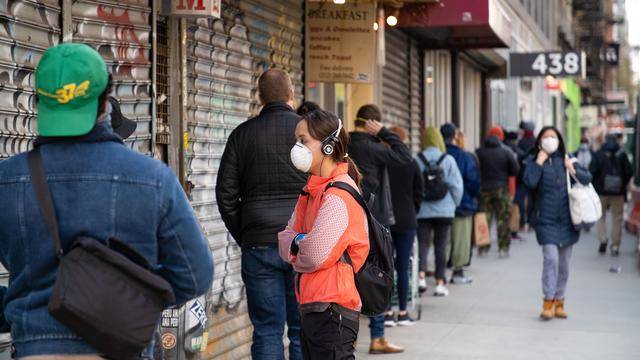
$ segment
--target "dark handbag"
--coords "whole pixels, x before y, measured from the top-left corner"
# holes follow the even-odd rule
[[[154,272],[146,259],[125,243],[113,238],[104,243],[89,237],[79,237],[74,241],[70,250],[66,253],[62,248],[54,205],[46,179],[39,148],[28,153],[28,162],[32,186],[49,231],[54,241],[59,264],[57,276],[48,305],[49,313],[58,321],[80,336],[93,348],[112,359],[132,359],[138,356],[151,341],[162,311],[167,306],[175,302],[175,296],[169,283]]]
[[[362,306],[361,313],[368,316],[373,316],[381,314],[390,308],[393,291],[393,279],[391,275],[393,264],[393,251],[391,234],[388,229],[380,224],[372,215],[367,205],[361,195],[352,187],[348,184],[343,182],[332,182],[327,188],[335,187],[347,192],[358,202],[365,212],[368,221],[369,233],[369,253],[365,262],[358,272],[355,272],[355,284],[362,302]],[[346,249],[340,260],[354,267],[352,261]]]

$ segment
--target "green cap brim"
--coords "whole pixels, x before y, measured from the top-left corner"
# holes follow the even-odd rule
[[[63,110],[57,105],[54,107],[50,107],[44,102],[38,103],[38,131],[41,136],[54,137],[61,137],[80,136],[85,135],[91,131],[96,123],[98,108],[98,98],[90,100],[87,104],[73,109]]]

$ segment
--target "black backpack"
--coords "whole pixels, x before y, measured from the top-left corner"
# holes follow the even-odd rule
[[[424,190],[424,200],[429,202],[442,200],[448,194],[448,188],[444,180],[444,173],[440,165],[446,156],[446,153],[441,156],[435,164],[428,161],[422,152],[417,155],[425,167],[423,172]]]
[[[365,212],[368,220],[370,249],[368,256],[363,266],[355,275],[355,283],[362,302],[362,306],[361,313],[367,316],[373,316],[381,314],[388,310],[390,306],[393,290],[393,279],[391,275],[393,270],[393,254],[392,239],[389,230],[378,222],[372,215],[366,203],[361,195],[351,186],[347,183],[343,182],[333,182],[327,186],[327,189],[334,187],[346,191],[361,205]],[[353,265],[350,257],[347,251],[344,251],[341,261]]]
[[[603,187],[604,193],[609,194],[616,195],[622,192],[624,188],[623,179],[623,174],[622,165],[620,160],[620,156],[625,152],[622,148],[616,152],[605,157],[609,163],[605,165],[605,174],[603,183]]]

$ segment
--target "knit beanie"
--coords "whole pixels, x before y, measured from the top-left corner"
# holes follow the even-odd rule
[[[493,126],[495,127],[491,128],[488,134],[488,137],[494,136],[498,138],[500,141],[504,141],[505,136],[504,133],[504,132],[500,126]]]

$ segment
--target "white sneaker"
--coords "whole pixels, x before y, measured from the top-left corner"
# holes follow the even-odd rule
[[[441,284],[442,285],[437,285],[435,291],[434,296],[441,297],[445,297],[449,296],[449,291],[445,286]]]
[[[469,284],[473,282],[473,281],[472,277],[464,275],[454,275],[451,280],[451,283],[456,284]]]
[[[418,288],[420,293],[423,293],[427,291],[427,282],[426,278],[420,278],[419,281]]]

